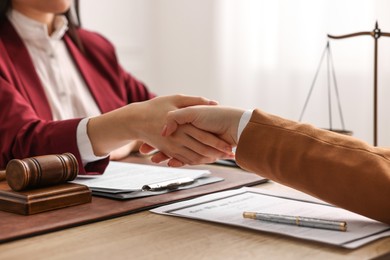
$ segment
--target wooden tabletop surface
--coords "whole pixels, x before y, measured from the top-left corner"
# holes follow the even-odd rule
[[[138,213],[54,232],[0,244],[0,259],[143,259],[328,259],[369,259],[390,252],[390,237],[378,240],[360,248],[351,250],[314,242],[306,241],[279,235],[249,230],[225,225],[169,216],[164,216],[144,211]],[[269,182],[258,186],[262,188],[277,191],[286,191],[291,189],[273,182]]]

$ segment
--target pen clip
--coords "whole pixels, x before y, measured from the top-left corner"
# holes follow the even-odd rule
[[[172,180],[156,183],[145,185],[142,188],[143,191],[162,191],[167,190],[169,191],[177,189],[181,187],[190,185],[194,183],[195,181],[196,180],[191,178],[185,177],[187,178],[183,178]]]

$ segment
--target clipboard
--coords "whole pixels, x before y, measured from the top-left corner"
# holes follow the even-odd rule
[[[158,191],[151,191],[143,190],[128,192],[119,192],[111,193],[101,189],[95,188],[92,189],[92,194],[96,196],[104,197],[109,198],[121,200],[133,199],[151,196],[161,195],[167,193],[183,190],[190,189],[201,186],[214,183],[216,182],[220,182],[224,180],[224,178],[213,176],[205,177],[196,179],[192,185],[181,186],[174,189],[166,189]]]
[[[123,162],[111,162],[102,176],[88,176],[76,178],[73,183],[85,185],[91,189],[93,195],[108,198],[122,200],[153,196],[181,190],[194,188],[200,186],[223,181],[223,177],[210,176],[210,171],[203,169],[189,169],[175,168],[152,165],[125,163]]]

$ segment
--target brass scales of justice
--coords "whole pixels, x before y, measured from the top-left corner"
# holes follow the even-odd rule
[[[338,90],[336,77],[335,74],[331,49],[328,41],[321,57],[320,62],[311,85],[310,89],[303,108],[300,116],[299,121],[301,121],[305,111],[314,87],[325,56],[327,56],[327,69],[328,101],[329,123],[330,128],[328,130],[348,135],[352,135],[352,132],[345,129],[344,121],[341,106]],[[374,37],[374,77],[373,96],[374,100],[373,105],[373,145],[377,147],[377,116],[378,92],[377,87],[378,83],[377,79],[378,69],[378,39],[382,36],[386,37],[390,37],[390,33],[384,32],[381,31],[378,26],[378,22],[376,22],[374,30],[370,32],[360,32],[349,34],[337,36],[331,35],[326,35],[331,39],[342,39],[355,37],[360,36],[368,35]],[[332,129],[332,124],[331,92],[331,77],[333,80],[334,89],[338,104],[339,113],[342,129]]]

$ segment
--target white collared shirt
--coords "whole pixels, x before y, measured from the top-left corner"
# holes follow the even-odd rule
[[[29,18],[12,9],[7,15],[9,19],[24,42],[30,55],[36,71],[43,87],[51,109],[53,120],[62,120],[74,118],[85,118],[80,123],[77,130],[77,140],[78,146],[84,165],[89,162],[101,159],[103,157],[96,157],[93,152],[91,144],[87,134],[86,127],[88,121],[88,117],[96,116],[102,113],[94,99],[67,48],[65,43],[62,39],[68,28],[68,22],[65,16],[59,15],[55,17],[54,26],[54,32],[49,36],[47,25]]]

